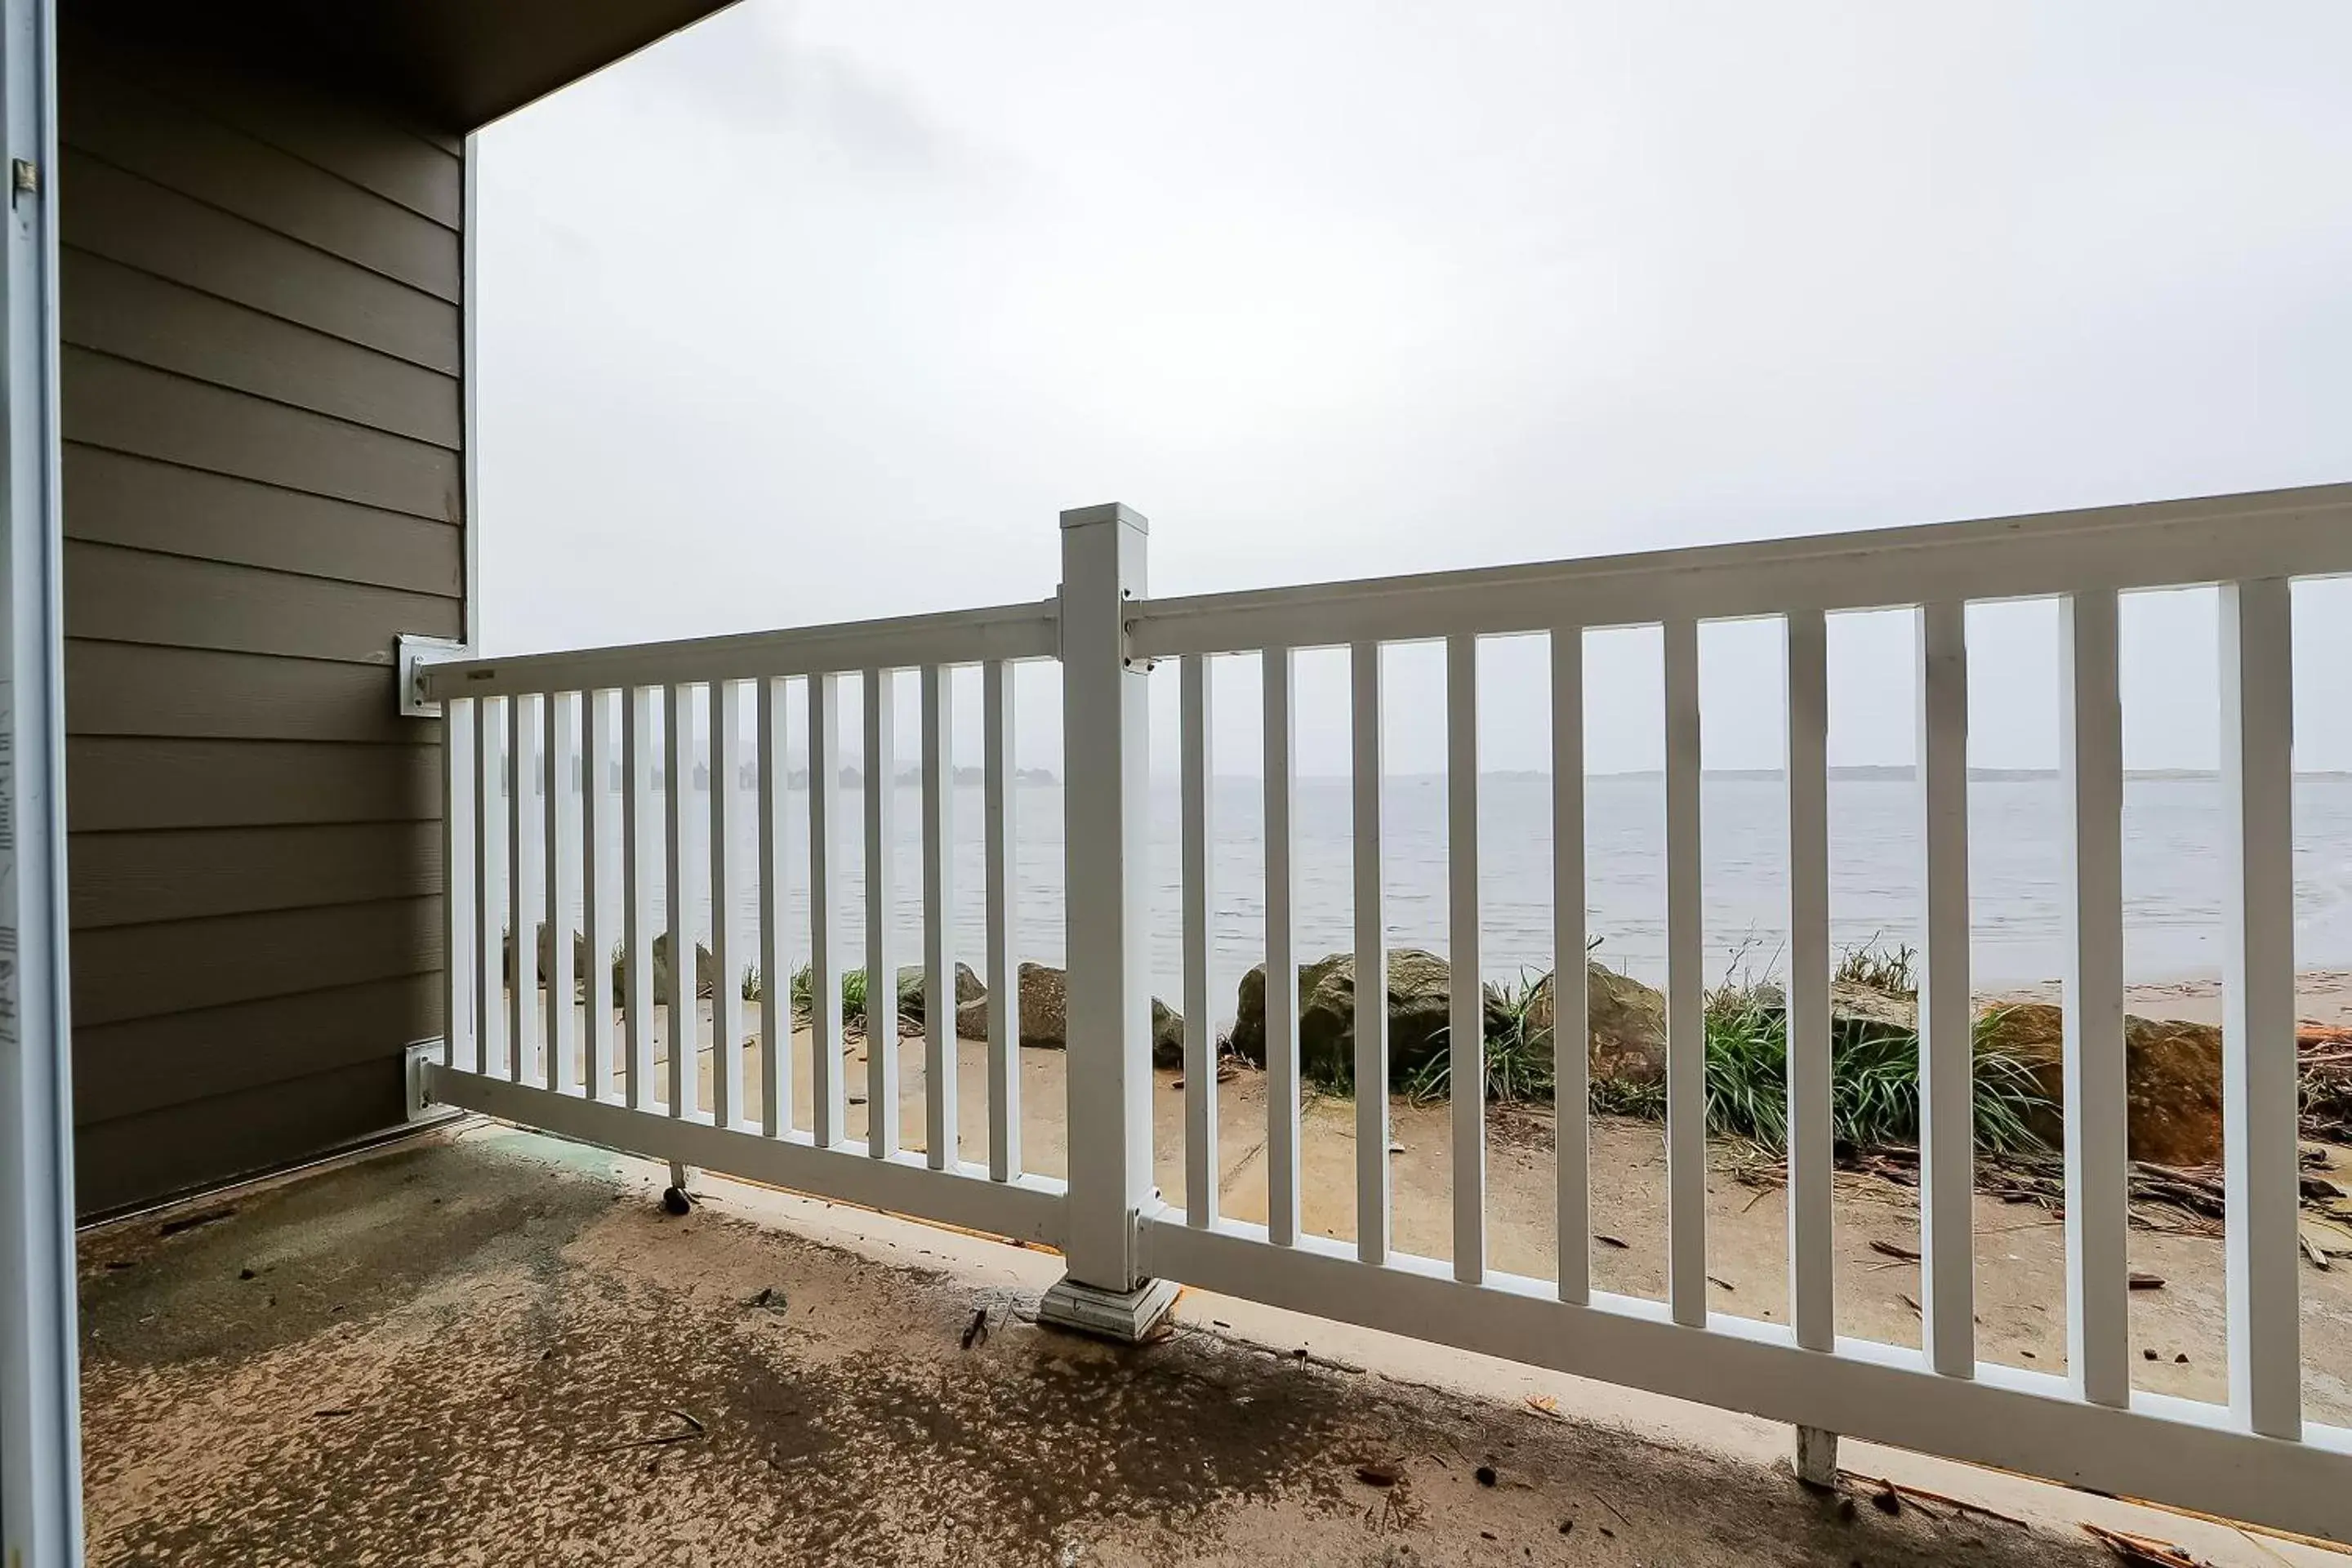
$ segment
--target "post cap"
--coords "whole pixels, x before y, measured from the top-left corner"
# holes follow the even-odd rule
[[[1119,523],[1135,528],[1138,531],[1149,534],[1149,521],[1143,515],[1122,503],[1107,502],[1096,505],[1063,510],[1060,516],[1060,527],[1065,530],[1107,523]]]

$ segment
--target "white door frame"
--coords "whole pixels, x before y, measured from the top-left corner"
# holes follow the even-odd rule
[[[60,1568],[81,1561],[65,835],[56,202],[55,0],[0,0],[0,123],[5,123],[7,221],[0,265],[0,1563],[10,1568]]]

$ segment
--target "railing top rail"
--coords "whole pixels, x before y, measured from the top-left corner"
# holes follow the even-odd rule
[[[2156,588],[2258,577],[2352,574],[2352,483],[1479,569],[1139,601],[1128,619],[1133,654],[1147,657],[1438,637],[1462,632],[1501,634],[1570,626],[1631,626],[1677,618],[1737,619],[1805,609],[1855,610],[1914,605],[1927,600],[2029,598],[2101,588]]]
[[[1058,605],[1051,599],[973,610],[501,658],[452,660],[426,666],[422,675],[422,695],[426,700],[682,684],[853,670],[1055,657],[1058,651]]]

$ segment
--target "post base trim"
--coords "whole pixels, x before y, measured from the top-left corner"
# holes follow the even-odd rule
[[[1037,1320],[1046,1325],[1126,1343],[1138,1343],[1169,1315],[1180,1288],[1175,1280],[1148,1279],[1124,1293],[1087,1284],[1065,1276],[1043,1296]]]

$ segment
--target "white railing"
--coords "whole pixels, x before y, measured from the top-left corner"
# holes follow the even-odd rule
[[[2299,1325],[2290,579],[2352,574],[2352,485],[1478,572],[1152,600],[1145,593],[1142,520],[1123,508],[1065,514],[1060,601],[966,615],[436,668],[427,694],[450,701],[452,1024],[447,1065],[432,1075],[436,1098],[646,1153],[1060,1246],[1097,1322],[1144,1313],[1155,1280],[1178,1282],[1792,1423],[1809,1467],[1838,1432],[2352,1541],[2352,1431],[2305,1420]],[[1518,1278],[1487,1263],[1475,662],[1479,637],[1549,634],[1551,676],[1556,1017],[1584,1014],[1583,633],[1624,625],[1663,628],[1666,728],[1667,1283],[1663,1303],[1594,1289],[1590,1271],[1585,1060],[1580,1048],[1558,1051],[1557,1279]],[[646,886],[666,877],[673,954],[693,951],[681,921],[687,792],[650,787],[650,705],[663,692],[671,779],[688,775],[680,711],[748,680],[759,703],[761,886],[782,874],[770,781],[781,779],[784,679],[805,687],[814,778],[831,778],[836,671],[863,669],[869,975],[892,973],[887,915],[890,682],[880,672],[924,668],[927,1158],[898,1152],[887,1050],[871,1059],[863,1160],[844,1152],[835,983],[842,952],[825,910],[836,827],[813,789],[810,872],[818,1107],[796,1133],[773,1086],[791,1083],[774,901],[758,937],[771,999],[758,1047],[769,1088],[755,1123],[740,1100],[724,1003],[707,1114],[698,1107],[692,1052],[671,1049],[666,1100],[654,1081]],[[2218,584],[2221,604],[2222,773],[2228,804],[2224,1028],[2229,1403],[2225,1407],[2132,1389],[2127,1278],[2118,592]],[[1389,1082],[1380,838],[1382,646],[1442,641],[1447,662],[1453,1244],[1446,1262],[1391,1246],[1388,1099],[1356,1097],[1357,1236],[1352,1245],[1304,1234],[1300,1223],[1298,1024],[1293,973],[1294,656],[1306,647],[1347,647],[1352,670],[1356,1084]],[[1969,1203],[1975,1187],[1969,951],[1966,608],[1972,600],[2055,597],[2060,603],[2064,796],[2071,814],[2064,1066],[2068,1351],[2063,1376],[1979,1360]],[[1920,1161],[1923,1349],[1836,1334],[1832,1275],[1826,614],[1909,607],[1916,614],[1917,818],[1926,849]],[[1701,625],[1741,617],[1781,622],[1786,641],[1789,1001],[1789,1318],[1785,1326],[1710,1311],[1707,1279],[1698,644]],[[1268,1208],[1263,1226],[1216,1212],[1211,659],[1237,652],[1263,661]],[[1007,660],[1063,660],[1068,1009],[1068,1183],[1023,1175],[1010,948]],[[614,824],[541,823],[530,790],[500,798],[499,759],[543,732],[548,767],[571,765],[576,721],[595,768],[613,741],[608,701],[619,690],[628,1037],[617,1093],[593,1046],[574,1058],[567,1007],[530,1019],[530,985],[505,994],[489,968],[505,922],[530,933],[541,896],[559,908]],[[963,1163],[955,1140],[952,955],[945,937],[947,666],[980,662],[987,672],[991,1160]],[[1145,947],[1146,684],[1150,661],[1180,660],[1185,1207],[1160,1201],[1150,1181],[1149,979]],[[646,816],[666,809],[658,869]],[[712,790],[713,843],[726,844],[721,795]],[[550,994],[569,994],[564,942]]]
[[[431,666],[423,694],[445,704],[451,1000],[436,1099],[608,1144],[974,1227],[1058,1244],[1063,1236],[1062,1183],[1021,1170],[1013,948],[1011,665],[1057,652],[1057,616],[1051,603],[846,626]],[[958,1118],[952,842],[950,666],[982,667],[986,742],[990,1142],[984,1163],[965,1160]],[[893,896],[896,672],[922,671],[927,1133],[920,1154],[899,1148]],[[842,821],[839,779],[845,673],[856,675],[863,696],[862,795],[868,1010],[866,1137],[851,1153],[843,1010]],[[796,1129],[793,1014],[786,895],[801,852],[808,897],[808,1127]],[[785,816],[787,713],[804,714],[809,779],[806,843],[795,847]],[[752,708],[755,868],[737,864],[743,703]],[[754,963],[762,981],[756,1106],[747,1100],[740,973]],[[697,896],[708,891],[711,1018],[699,1018]],[[549,931],[544,1007],[529,967],[541,921]],[[747,874],[761,891],[754,932],[744,931],[737,911]],[[567,910],[578,906],[590,973],[577,976]],[[656,937],[667,943],[670,1002],[655,984]],[[697,768],[709,773],[707,813],[695,805]],[[619,1002],[607,954],[621,952]],[[612,1049],[616,1006],[625,1018],[619,1050]],[[565,1001],[584,993],[584,1021]],[[604,788],[617,760],[622,787]]]

